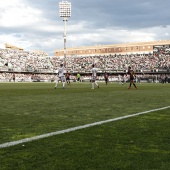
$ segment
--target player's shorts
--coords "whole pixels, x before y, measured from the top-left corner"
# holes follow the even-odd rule
[[[65,82],[65,77],[63,76],[61,77],[60,78],[59,76],[58,81]]]
[[[92,76],[92,80],[90,81],[95,82],[96,80],[96,76]]]
[[[80,81],[80,78],[77,78],[77,81]]]
[[[68,77],[67,76],[66,81],[70,81],[70,78]]]
[[[130,77],[130,81],[133,81],[134,79],[134,77]]]
[[[108,78],[105,78],[105,82],[108,82]]]

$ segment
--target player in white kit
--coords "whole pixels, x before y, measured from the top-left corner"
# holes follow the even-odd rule
[[[92,89],[94,89],[94,82],[99,89],[99,86],[97,82],[96,83],[97,72],[97,68],[94,67],[94,63],[92,66],[92,71],[91,69],[92,73],[92,81],[91,79],[92,83]]]
[[[65,74],[64,65],[62,64],[60,64],[60,68],[58,70],[58,77],[56,81],[56,84],[54,88],[55,88],[55,90],[58,85],[59,81],[63,82],[62,83],[62,88],[65,89],[65,81],[66,83],[64,72]]]

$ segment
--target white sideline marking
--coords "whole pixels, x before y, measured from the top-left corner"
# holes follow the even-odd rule
[[[161,108],[160,108],[147,111],[136,113],[137,114],[128,115],[120,117],[107,120],[102,121],[89,124],[84,125],[71,128],[64,130],[53,132],[37,136],[32,137],[30,138],[26,138],[21,140],[0,144],[0,148],[4,148],[20,144],[36,140],[49,137],[52,136],[66,133],[74,131],[81,129],[82,129],[94,126],[99,125],[106,123],[115,121],[125,119],[127,118],[136,116],[152,112],[156,111],[163,110],[170,108],[170,106],[165,107]]]

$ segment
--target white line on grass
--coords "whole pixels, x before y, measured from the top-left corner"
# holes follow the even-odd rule
[[[53,132],[37,136],[32,137],[30,138],[26,138],[21,140],[0,144],[0,148],[4,148],[20,144],[24,143],[29,142],[40,139],[45,138],[52,136],[66,133],[74,131],[81,129],[82,129],[94,126],[99,125],[106,123],[115,121],[124,119],[140,115],[156,111],[163,110],[170,108],[170,106],[166,106],[168,107],[159,108],[147,111],[141,112],[134,114],[120,117],[107,120],[102,121],[89,124],[84,125],[71,128],[64,130]]]

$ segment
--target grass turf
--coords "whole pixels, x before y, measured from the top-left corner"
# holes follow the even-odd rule
[[[144,84],[138,85],[139,90],[127,90],[127,85],[121,85],[112,83],[107,86],[100,82],[100,89],[91,90],[91,85],[86,83],[78,84],[74,84],[67,86],[65,90],[62,90],[61,85],[54,91],[54,83],[2,83],[0,86],[1,110],[0,115],[0,143],[8,142],[38,135],[77,126],[121,116],[162,107],[170,105],[170,88],[169,84]],[[138,118],[132,118],[100,126],[90,128],[37,141],[22,145],[0,149],[0,169],[93,169],[157,169],[166,169],[169,165],[168,160],[169,140],[170,136],[169,129],[169,113],[169,109]]]

